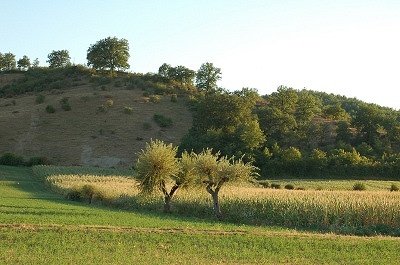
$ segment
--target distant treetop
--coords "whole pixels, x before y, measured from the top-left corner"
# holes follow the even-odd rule
[[[88,62],[87,65],[92,67],[98,70],[110,70],[111,74],[112,75],[116,69],[121,70],[125,70],[129,68],[128,60],[130,56],[129,51],[129,42],[125,39],[119,39],[115,37],[109,37],[104,39],[103,39],[90,46],[87,52],[87,58]]]

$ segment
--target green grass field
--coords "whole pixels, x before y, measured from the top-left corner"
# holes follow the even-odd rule
[[[33,177],[31,169],[0,166],[0,264],[178,264],[337,264],[397,264],[400,257],[400,238],[390,237],[362,237],[303,232],[285,228],[262,226],[257,227],[224,223],[198,218],[187,218],[162,214],[158,212],[134,211],[125,211],[67,201],[61,196],[50,192],[45,188],[40,180]]]

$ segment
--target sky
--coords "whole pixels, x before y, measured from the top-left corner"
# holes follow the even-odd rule
[[[74,64],[86,64],[86,54],[89,46],[109,36],[128,39],[130,47],[130,72],[156,72],[164,62],[173,66],[182,65],[194,70],[198,69],[202,63],[211,62],[222,70],[222,78],[218,85],[233,91],[246,87],[257,88],[262,95],[276,91],[278,86],[283,85],[297,89],[309,89],[353,97],[372,103],[400,109],[400,101],[397,97],[400,93],[400,0],[245,0],[116,0],[110,1],[96,0],[0,0],[0,53],[13,52],[20,59],[24,54],[33,59],[38,57],[42,66],[46,65],[47,55],[53,50],[67,49]]]

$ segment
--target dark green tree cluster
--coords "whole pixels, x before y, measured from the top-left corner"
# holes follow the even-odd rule
[[[169,80],[173,80],[180,83],[182,85],[193,85],[193,80],[195,76],[196,72],[184,66],[180,65],[173,67],[170,65],[165,63],[159,67],[159,69],[158,73],[160,76]]]
[[[200,93],[193,104],[194,114],[193,126],[182,142],[182,148],[199,150],[208,146],[220,150],[225,155],[245,155],[245,159],[254,159],[262,171],[262,175],[270,177],[292,176],[311,177],[333,176],[338,177],[350,176],[361,177],[369,176],[382,177],[397,177],[400,173],[398,155],[400,151],[400,112],[387,108],[340,96],[307,90],[297,90],[282,86],[276,92],[260,97],[256,90],[246,89],[234,92],[218,91],[214,93]]]
[[[253,112],[255,105],[257,102],[258,95],[255,91],[247,89],[242,89],[244,90],[233,93],[225,91],[217,93],[207,94],[201,94],[193,104],[195,111],[193,125],[190,131],[184,138],[181,145],[182,149],[192,149],[199,151],[209,147],[221,151],[223,155],[235,156],[240,157],[245,155],[247,159],[251,159],[255,151],[265,142],[265,137],[259,125],[257,117]]]
[[[165,79],[175,81],[180,83],[181,85],[192,86],[195,79],[195,85],[198,90],[203,92],[210,93],[218,90],[217,81],[221,79],[221,69],[214,66],[213,63],[205,62],[207,63],[202,64],[197,72],[186,67],[181,65],[174,67],[166,63],[160,66],[158,71],[158,75]]]

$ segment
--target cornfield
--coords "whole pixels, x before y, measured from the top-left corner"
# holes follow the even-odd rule
[[[238,224],[255,225],[273,225],[291,228],[348,234],[375,235],[373,234],[400,235],[400,192],[378,191],[349,191],[285,190],[267,189],[255,187],[245,187],[227,186],[222,188],[220,195],[220,201],[225,221]],[[162,198],[160,194],[145,197],[139,194],[136,181],[131,177],[114,175],[104,175],[72,174],[60,174],[58,170],[55,175],[50,175],[47,168],[46,174],[42,172],[46,168],[34,167],[36,176],[45,176],[45,182],[59,192],[65,193],[69,189],[87,184],[92,185],[103,192],[108,199],[107,204],[120,208],[141,210],[160,211],[162,207]],[[173,210],[176,214],[193,217],[212,219],[213,215],[209,194],[202,189],[179,190],[172,201]]]

